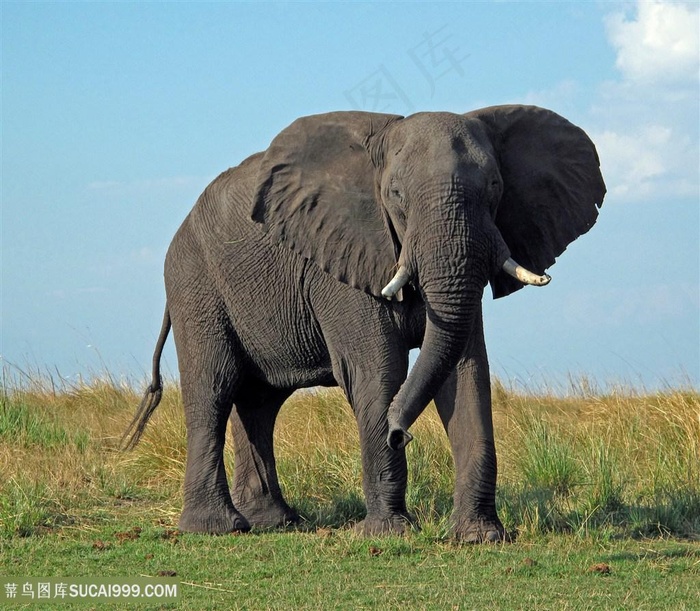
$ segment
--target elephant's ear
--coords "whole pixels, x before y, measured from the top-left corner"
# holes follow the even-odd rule
[[[315,263],[338,280],[377,296],[394,275],[399,245],[394,243],[386,215],[377,195],[377,169],[372,157],[376,154],[375,142],[386,127],[401,117],[365,112],[336,112],[299,118],[275,138],[261,160],[253,202],[252,219],[261,224],[270,237]]]
[[[504,192],[497,212],[496,223],[511,251],[512,257],[521,265],[535,273],[542,274],[566,248],[575,239],[589,230],[595,222],[606,190],[600,171],[598,156],[594,145],[584,131],[552,111],[532,106],[509,105],[490,107],[468,113],[466,116],[480,119],[491,133],[504,184]],[[493,298],[502,297],[522,288],[522,284],[501,271],[492,281]]]

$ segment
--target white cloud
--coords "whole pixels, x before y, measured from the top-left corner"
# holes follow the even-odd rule
[[[130,263],[135,264],[144,264],[149,265],[155,263],[160,263],[162,259],[162,253],[156,253],[150,246],[144,246],[139,248],[131,250],[128,257]]]
[[[117,181],[93,181],[87,185],[87,189],[93,191],[101,191],[112,190],[120,188],[124,185]]]
[[[111,180],[90,182],[86,187],[88,191],[95,191],[106,194],[125,193],[144,193],[174,191],[184,189],[190,189],[194,186],[203,187],[211,181],[211,178],[198,177],[192,176],[175,176],[171,177],[122,182]]]
[[[636,15],[628,21],[624,13],[618,12],[609,15],[605,21],[609,40],[617,51],[616,65],[626,80],[645,83],[656,82],[684,81],[688,79],[697,79],[700,64],[699,23],[699,12],[697,4],[672,3],[656,1],[638,1]]]
[[[609,193],[608,199],[614,201],[636,201],[658,197],[697,196],[699,188],[698,165],[700,161],[698,141],[698,90],[700,11],[696,4],[674,3],[638,0],[633,17],[617,12],[605,17],[608,39],[617,52],[616,61],[621,77],[618,81],[604,83],[592,111],[593,118],[598,127],[590,132],[598,148]]]
[[[130,274],[137,273],[144,269],[156,269],[162,267],[165,255],[164,251],[156,249],[150,246],[140,246],[122,252],[117,256],[111,256],[103,260],[92,262],[87,268],[91,274],[101,278],[110,278],[125,272]]]
[[[566,117],[571,117],[576,111],[581,93],[581,87],[574,79],[566,79],[547,89],[527,92],[523,98],[516,103],[522,103],[526,104],[546,107]]]
[[[637,195],[645,195],[651,190],[651,181],[664,174],[665,170],[663,157],[660,148],[667,143],[670,136],[670,130],[662,126],[650,126],[638,134],[620,134],[613,131],[605,131],[596,135],[595,140],[603,168],[608,176],[615,177],[610,189],[611,196],[628,197],[631,189],[635,187]]]
[[[689,196],[697,193],[697,162],[692,161],[697,155],[697,144],[695,147],[688,137],[677,134],[671,127],[659,124],[648,124],[640,127],[630,126],[623,131],[606,130],[591,134],[597,147],[608,186],[609,198],[615,200],[641,200],[662,192],[666,195]]]
[[[596,145],[601,161],[601,167],[608,189],[606,203],[650,201],[658,198],[700,197],[699,93],[700,59],[700,7],[697,3],[663,2],[656,0],[638,0],[625,5],[634,9],[625,13],[618,10],[604,17],[608,41],[615,50],[619,78],[602,83],[594,94],[587,113],[581,109],[580,101],[585,92],[576,80],[564,80],[547,89],[527,92],[524,102],[553,109],[584,128]]]
[[[46,292],[45,296],[54,300],[58,300],[62,301],[68,299],[73,299],[82,297],[88,295],[99,295],[106,294],[110,291],[105,287],[93,286],[95,287],[64,288],[62,289],[56,289]]]
[[[563,314],[569,324],[587,325],[596,328],[606,328],[630,325],[645,326],[665,320],[683,320],[697,312],[700,292],[698,284],[686,283],[681,285],[655,284],[646,284],[634,287],[622,287],[602,288],[588,287],[584,290],[574,291],[567,295],[563,308]]]

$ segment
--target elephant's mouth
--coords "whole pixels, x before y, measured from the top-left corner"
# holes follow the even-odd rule
[[[548,274],[538,275],[528,270],[509,257],[502,265],[502,269],[509,275],[526,285],[539,286],[546,286],[552,279]],[[381,295],[387,299],[391,300],[410,279],[410,275],[405,265],[401,265],[394,276],[390,281],[382,290]]]

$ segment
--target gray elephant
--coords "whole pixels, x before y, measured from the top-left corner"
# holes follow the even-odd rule
[[[280,407],[296,388],[340,385],[350,402],[359,427],[367,516],[357,529],[366,534],[403,531],[410,521],[405,502],[407,468],[404,446],[412,439],[408,429],[433,398],[448,435],[456,468],[452,530],[456,538],[474,542],[502,540],[505,535],[495,504],[497,466],[492,421],[489,370],[483,333],[481,303],[484,288],[490,281],[495,298],[507,295],[527,284],[542,285],[550,281],[544,272],[575,238],[592,228],[606,192],[595,147],[583,131],[555,113],[538,107],[494,106],[462,115],[443,112],[418,113],[407,117],[363,112],[337,112],[301,118],[282,131],[266,149],[220,175],[207,187],[175,235],[165,261],[166,310],[153,361],[153,380],[125,437],[128,448],[136,444],[161,396],[160,356],[171,325],[176,343],[187,428],[187,457],[181,530],[214,533],[280,525],[299,519],[283,498],[276,471],[272,434]],[[222,459],[227,419],[231,418],[235,458],[231,491]],[[409,349],[422,348],[413,369],[407,374]]]

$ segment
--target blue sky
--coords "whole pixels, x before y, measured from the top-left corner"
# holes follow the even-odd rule
[[[170,239],[207,183],[220,172],[268,145],[273,136],[300,115],[353,108],[407,114],[423,110],[463,112],[491,104],[528,103],[553,109],[584,128],[598,146],[608,194],[596,227],[569,248],[550,271],[554,281],[545,289],[526,289],[502,301],[485,297],[486,332],[493,373],[516,386],[561,388],[570,376],[654,388],[686,381],[700,386],[700,230],[698,132],[698,3],[625,2],[305,3],[283,4],[213,3],[2,3],[2,359],[6,365],[52,372],[72,380],[108,372],[139,382],[147,373],[163,310],[162,262]],[[177,366],[171,338],[166,354],[166,370],[176,376]]]

